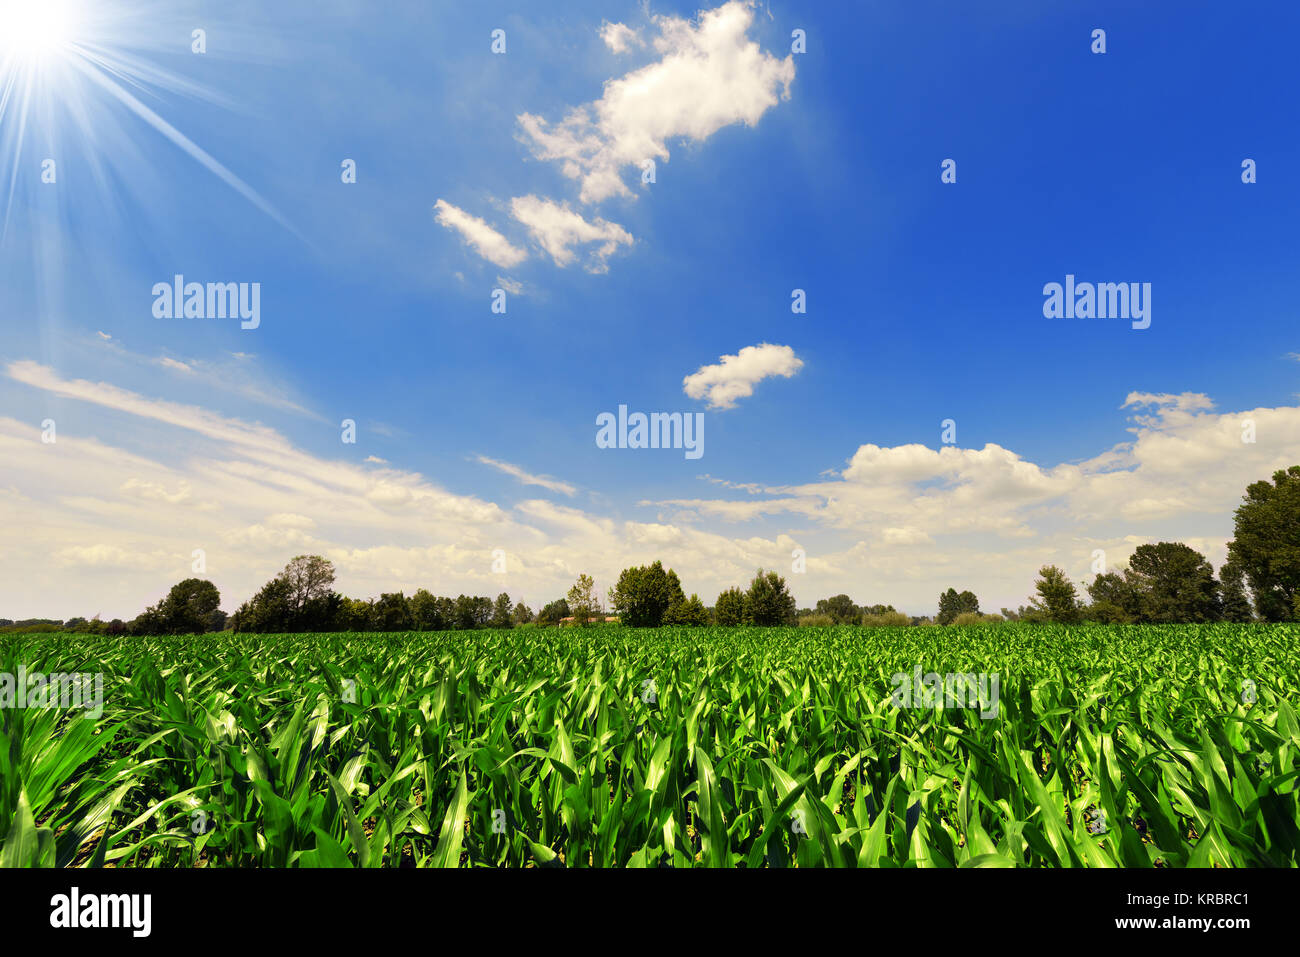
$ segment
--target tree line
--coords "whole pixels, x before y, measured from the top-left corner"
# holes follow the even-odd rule
[[[1250,485],[1234,517],[1234,537],[1218,576],[1207,558],[1184,543],[1168,542],[1138,546],[1126,567],[1098,574],[1085,588],[1087,599],[1060,567],[1041,567],[1028,605],[991,615],[982,613],[973,591],[950,588],[940,595],[935,617],[909,617],[888,604],[858,605],[845,593],[820,600],[813,609],[798,609],[783,577],[761,568],[746,588],[729,587],[707,608],[696,593],[687,597],[676,572],[659,561],[624,569],[608,594],[608,604],[622,625],[633,627],[728,625],[963,625],[996,621],[1136,623],[1300,621],[1300,465]],[[297,556],[228,618],[220,609],[220,595],[211,582],[191,577],[173,586],[166,597],[131,621],[29,619],[21,623],[0,619],[0,631],[83,631],[110,634],[185,634],[224,630],[261,633],[325,631],[433,631],[588,623],[603,619],[604,609],[591,576],[582,574],[565,596],[546,604],[537,615],[508,595],[439,597],[422,588],[408,597],[399,591],[360,601],[334,591],[334,565],[322,556]]]

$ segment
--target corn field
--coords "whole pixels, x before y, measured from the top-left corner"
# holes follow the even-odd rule
[[[962,628],[721,628],[638,630],[610,627],[403,634],[211,635],[151,638],[46,635],[0,637],[0,673],[103,673],[102,715],[57,706],[0,709],[0,862],[6,866],[263,867],[1295,867],[1300,861],[1300,729],[1294,704],[1300,681],[1300,627],[1292,625],[1120,626],[1006,626]],[[975,706],[897,706],[895,676],[922,673],[996,676],[996,715]]]

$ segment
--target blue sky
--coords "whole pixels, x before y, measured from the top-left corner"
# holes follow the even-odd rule
[[[837,592],[926,614],[947,585],[975,588],[986,610],[1025,601],[1037,566],[1051,560],[1086,581],[1099,548],[1111,567],[1144,541],[1178,537],[1219,561],[1244,484],[1300,459],[1294,293],[1300,165],[1290,48],[1300,12],[1277,2],[1240,14],[1220,4],[1086,4],[1061,12],[1036,3],[714,4],[567,3],[556,9],[515,4],[307,3],[205,5],[104,0],[48,55],[6,54],[14,95],[0,117],[0,186],[9,191],[0,269],[0,438],[6,460],[0,615],[132,615],[187,574],[200,547],[230,611],[295,553],[316,550],[334,559],[343,591],[364,596],[397,588],[516,595],[535,605],[558,595],[585,569],[605,588],[623,565],[662,556],[706,602],[762,565],[786,572],[801,605]],[[1151,328],[1118,320],[1044,319],[1042,288],[1071,274],[1081,281],[1151,283]],[[155,318],[151,288],[179,273],[194,281],[261,283],[261,322]],[[623,404],[633,411],[704,413],[704,452],[596,448],[595,416]],[[708,366],[704,381],[753,387],[734,401],[685,392],[683,379]],[[112,58],[136,108],[95,78],[83,51]],[[500,243],[486,254],[438,211],[450,209]],[[654,183],[643,186],[636,145],[658,155]],[[601,241],[576,243],[561,228],[573,218]],[[956,446],[939,450],[942,420],[957,422]],[[509,554],[507,574],[490,570],[492,548]],[[357,443],[340,442],[342,419],[356,420]],[[807,314],[791,313],[794,288],[806,290]],[[505,315],[490,310],[496,288],[508,289]],[[193,29],[206,29],[206,53],[191,52]],[[57,161],[57,183],[40,182],[46,158]],[[342,160],[356,160],[356,183],[341,182]],[[1242,183],[1243,159],[1256,161],[1258,182]],[[940,163],[952,158],[958,181],[941,183]],[[806,31],[806,53],[790,52],[793,30]],[[40,442],[44,419],[56,421],[57,442]],[[1106,30],[1106,53],[1091,52],[1095,28]],[[1256,442],[1239,439],[1245,418],[1257,423]]]

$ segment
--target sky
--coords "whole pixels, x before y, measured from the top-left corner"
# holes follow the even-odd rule
[[[624,566],[662,559],[707,604],[763,567],[782,573],[802,608],[835,593],[929,615],[944,588],[973,589],[986,612],[1026,603],[1038,567],[1056,563],[1081,585],[1146,542],[1184,540],[1220,565],[1245,486],[1300,461],[1300,353],[1295,288],[1300,258],[1300,131],[1294,121],[1295,4],[997,2],[513,3],[2,0],[0,33],[0,617],[132,617],[200,569],[232,611],[297,553],[330,557],[341,592],[363,598],[390,591],[511,595],[537,609],[589,572],[603,595]],[[1048,317],[1049,283],[1135,283],[1147,318]],[[597,419],[620,409],[698,422],[692,448],[602,447]],[[167,301],[176,276],[196,284],[237,283],[246,315],[187,315]]]

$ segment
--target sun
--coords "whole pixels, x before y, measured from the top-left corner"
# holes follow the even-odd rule
[[[174,0],[0,0],[0,248],[8,235],[11,212],[33,200],[36,192],[49,197],[51,183],[61,182],[55,195],[68,197],[74,187],[43,175],[75,163],[90,171],[83,186],[107,196],[109,181],[148,184],[152,170],[141,167],[137,132],[128,124],[141,122],[298,237],[302,234],[257,192],[165,118],[158,109],[173,93],[217,103],[225,98],[155,61],[149,54],[187,51],[191,25]]]
[[[12,64],[18,62],[32,65],[39,64],[66,51],[74,39],[80,18],[80,0],[0,0],[0,63]]]

